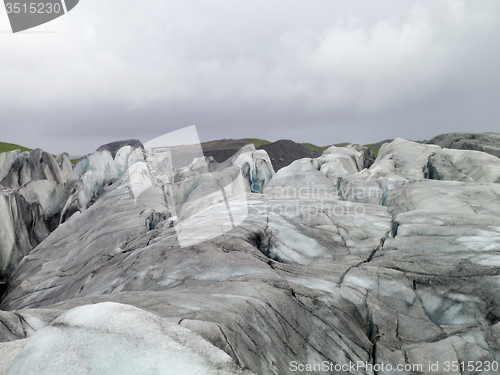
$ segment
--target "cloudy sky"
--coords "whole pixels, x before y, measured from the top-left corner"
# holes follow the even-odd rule
[[[24,33],[11,34],[5,8],[0,9],[0,140],[45,149],[53,153],[68,151],[72,156],[92,152],[101,144],[120,139],[137,138],[144,142],[168,132],[195,124],[202,140],[253,137],[275,140],[284,138],[323,145],[346,141],[369,143],[396,137],[418,140],[453,131],[500,131],[500,0],[422,0],[151,0],[147,1],[117,0],[80,0],[79,5],[65,16]]]

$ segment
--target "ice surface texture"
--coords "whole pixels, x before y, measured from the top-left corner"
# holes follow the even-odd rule
[[[246,374],[251,375],[248,371],[239,371],[230,356],[214,346],[192,331],[140,309],[127,305],[108,302],[74,308],[60,316],[29,339],[10,366],[8,375],[37,374],[46,375],[87,374],[103,374],[112,375],[133,374],[156,375],[179,374],[207,375]]]

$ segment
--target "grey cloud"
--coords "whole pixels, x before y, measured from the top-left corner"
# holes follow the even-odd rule
[[[3,140],[41,147],[53,152],[69,151],[73,154],[88,153],[104,142],[133,137],[146,141],[167,132],[195,124],[203,140],[253,136],[270,139],[288,138],[322,144],[351,140],[365,143],[398,136],[421,140],[446,131],[497,130],[500,51],[496,48],[500,43],[500,4],[495,1],[422,1],[418,2],[384,1],[263,1],[153,1],[146,4],[127,0],[101,2],[84,0],[70,13],[38,29],[55,30],[55,34],[0,35],[0,81],[0,120]]]

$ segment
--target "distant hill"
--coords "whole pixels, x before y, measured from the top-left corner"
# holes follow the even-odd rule
[[[288,140],[281,140],[274,142],[253,138],[247,138],[243,139],[226,139],[215,141],[205,142],[201,144],[205,156],[212,156],[217,162],[222,163],[233,155],[242,147],[252,142],[257,149],[261,149],[267,152],[276,171],[298,159],[308,157],[314,158],[320,156],[322,151],[313,151],[301,144]],[[319,148],[318,146],[310,145],[314,148]]]
[[[242,139],[227,139],[205,142],[201,144],[205,156],[211,156],[220,164],[235,154],[239,149],[247,144],[252,143],[259,149],[266,150],[271,160],[276,171],[298,159],[309,157],[315,158],[321,155],[323,151],[332,146],[344,147],[351,143],[347,142],[324,146],[319,146],[309,143],[299,143],[289,140],[280,140],[275,142],[254,138],[246,138]],[[390,143],[393,139],[389,139],[378,142],[364,145],[372,150],[376,157],[382,144],[386,143]]]
[[[276,171],[298,159],[307,157],[314,158],[320,156],[322,152],[333,145],[319,146],[309,143],[299,143],[289,140],[281,140],[274,142],[256,138],[244,138],[242,139],[224,139],[201,143],[201,145],[205,156],[211,156],[220,164],[232,156],[242,147],[249,143],[253,143],[257,149],[262,149],[267,151]],[[6,152],[18,149],[22,152],[27,151],[31,151],[31,149],[16,144],[0,142],[0,153]],[[393,141],[389,139],[380,142],[364,145],[371,149],[376,156],[382,144]],[[339,143],[334,145],[338,147],[345,147],[350,142]],[[79,159],[73,159],[74,164]]]
[[[26,147],[15,144],[10,143],[0,142],[0,153],[2,153],[15,150],[18,149],[22,152],[26,151],[30,151],[33,149],[26,148]]]
[[[277,140],[279,141],[259,146],[258,149],[265,150],[268,154],[275,170],[276,171],[292,163],[293,161],[304,158],[315,158],[321,155],[322,151],[313,151],[309,149],[302,144],[289,140]]]

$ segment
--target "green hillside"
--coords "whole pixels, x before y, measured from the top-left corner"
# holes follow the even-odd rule
[[[18,149],[22,152],[27,151],[31,151],[31,149],[15,144],[10,143],[0,142],[0,153],[2,153]]]
[[[256,138],[244,138],[243,140],[247,142],[252,143],[256,146],[254,147],[259,147],[266,144],[270,144],[271,142],[269,141]]]
[[[300,143],[309,150],[315,152],[322,152],[331,146],[319,146],[309,143]]]

